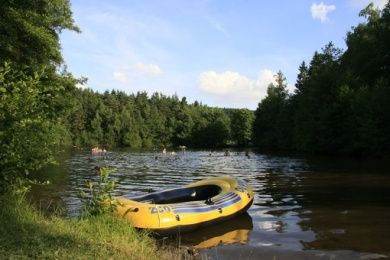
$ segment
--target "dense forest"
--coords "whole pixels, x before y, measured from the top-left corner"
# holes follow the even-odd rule
[[[293,150],[314,153],[383,156],[390,155],[390,5],[389,1],[383,10],[374,10],[372,3],[359,14],[367,20],[352,29],[346,36],[346,50],[337,49],[332,43],[327,44],[320,52],[315,52],[309,64],[304,62],[300,65],[295,87],[295,93],[289,94],[286,89],[286,80],[280,71],[276,76],[276,83],[269,86],[266,98],[261,101],[256,111],[256,118],[254,124],[254,143],[258,148],[270,150]]]
[[[196,101],[192,104],[188,104],[185,97],[180,99],[176,96],[169,97],[156,93],[150,96],[145,91],[129,95],[121,91],[113,91],[100,94],[89,89],[74,89],[71,108],[66,117],[65,124],[70,134],[70,138],[75,146],[80,147],[101,146],[110,148],[115,147],[149,148],[176,147],[182,145],[190,147],[219,147],[229,145],[247,146],[251,140],[254,112],[247,109],[230,109],[210,108]]]
[[[353,28],[346,36],[347,49],[342,51],[329,42],[320,52],[315,52],[309,64],[303,62],[299,68],[295,92],[291,94],[286,91],[286,80],[280,71],[275,76],[276,82],[269,86],[266,98],[260,102],[257,110],[212,108],[197,102],[189,104],[185,97],[168,96],[158,93],[149,96],[144,92],[129,94],[119,91],[109,91],[98,93],[88,89],[76,88],[85,80],[75,78],[66,70],[60,48],[59,34],[64,30],[81,31],[74,23],[68,0],[3,1],[0,11],[0,130],[0,182],[12,175],[38,169],[44,165],[54,162],[57,154],[68,147],[81,147],[102,146],[108,148],[118,147],[149,148],[176,147],[180,145],[191,147],[222,147],[228,145],[246,146],[253,145],[259,149],[292,150],[313,153],[341,153],[361,155],[390,155],[390,3],[382,10],[375,10],[371,4],[360,13],[367,20]]]

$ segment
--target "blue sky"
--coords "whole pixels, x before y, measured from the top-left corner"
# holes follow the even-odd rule
[[[141,0],[115,0],[111,1],[71,0],[75,23],[81,28],[82,34],[64,31],[61,36],[63,55],[69,71],[78,77],[83,76],[88,78],[87,87],[100,92],[117,88],[131,94],[138,91],[159,92],[168,95],[176,94],[180,97],[186,96],[189,103],[197,100],[210,106],[256,109],[258,103],[265,95],[267,86],[273,81],[273,75],[280,69],[287,78],[289,89],[293,89],[299,65],[303,61],[309,62],[314,52],[330,41],[334,42],[336,46],[344,49],[346,32],[363,20],[357,14],[371,1],[367,0],[320,1],[298,0],[276,0],[272,1],[250,0]],[[378,8],[383,7],[385,0],[373,1]]]

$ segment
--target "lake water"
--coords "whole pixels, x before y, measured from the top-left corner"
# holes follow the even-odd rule
[[[267,155],[251,153],[249,158],[242,152],[232,152],[230,156],[224,156],[223,152],[195,151],[179,152],[175,155],[147,152],[116,151],[93,157],[87,152],[76,153],[57,167],[45,170],[42,174],[42,178],[51,180],[52,184],[44,187],[34,187],[34,197],[39,200],[42,208],[50,208],[49,204],[61,202],[68,216],[78,216],[81,203],[77,197],[78,190],[85,188],[85,180],[93,178],[93,166],[111,167],[117,170],[111,176],[119,182],[114,195],[128,197],[183,185],[212,176],[231,175],[244,179],[254,188],[255,200],[248,213],[228,221],[186,234],[182,234],[180,238],[168,238],[166,243],[175,243],[181,246],[195,247],[201,254],[206,254],[213,259],[373,259],[390,258],[390,172],[384,163],[325,158],[305,159],[300,157]]]

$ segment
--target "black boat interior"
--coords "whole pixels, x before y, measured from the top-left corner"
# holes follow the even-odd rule
[[[187,188],[181,188],[158,192],[151,193],[143,196],[132,198],[132,200],[140,202],[159,204],[181,203],[182,202],[204,200],[208,200],[213,197],[219,194],[223,190],[219,186],[215,185],[205,185],[201,186]]]

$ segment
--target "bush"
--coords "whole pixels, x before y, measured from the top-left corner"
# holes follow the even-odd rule
[[[109,181],[109,176],[114,170],[103,167],[101,168],[96,166],[94,170],[96,175],[98,176],[98,181],[88,180],[86,184],[87,188],[87,193],[80,191],[79,196],[83,204],[81,212],[82,217],[96,216],[100,215],[113,213],[116,209],[117,204],[115,199],[112,195],[112,191],[115,189],[116,183],[115,181]]]

